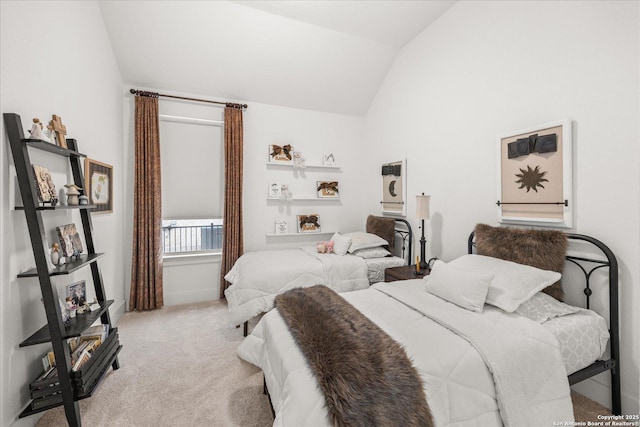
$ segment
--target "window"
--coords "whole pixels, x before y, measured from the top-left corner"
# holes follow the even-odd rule
[[[220,252],[222,248],[222,219],[191,219],[187,220],[162,220],[162,229],[163,249],[165,254],[187,253],[200,252]]]
[[[160,102],[160,135],[162,178],[162,242],[165,255],[203,253],[220,253],[222,246],[222,226],[223,222],[224,172],[223,127],[220,121],[189,118],[192,117],[207,117],[211,119],[222,119],[223,109],[185,103]]]

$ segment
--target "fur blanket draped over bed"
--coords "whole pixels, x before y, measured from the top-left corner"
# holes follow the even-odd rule
[[[325,286],[318,285],[307,288],[292,289],[276,297],[275,303],[305,357],[323,392],[331,420],[335,426],[434,426],[420,377],[402,347],[377,326],[336,293]]]

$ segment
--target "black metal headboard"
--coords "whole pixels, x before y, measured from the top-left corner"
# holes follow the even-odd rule
[[[412,258],[413,236],[412,229],[410,224],[407,220],[399,218],[394,218],[396,225],[395,232],[402,240],[402,257],[407,261],[407,265],[410,265],[412,262]],[[406,230],[397,227],[399,223],[404,224]],[[409,256],[405,256],[406,253]]]
[[[586,308],[590,309],[590,297],[593,293],[590,286],[590,279],[593,272],[601,268],[608,268],[609,294],[609,321],[610,343],[610,360],[599,360],[587,367],[568,376],[570,386],[600,373],[611,370],[612,413],[616,415],[621,415],[620,374],[619,345],[619,313],[618,290],[618,266],[617,259],[609,247],[597,239],[586,235],[566,233],[568,241],[584,241],[596,247],[606,257],[606,261],[602,259],[582,257],[566,254],[566,260],[578,266],[585,278],[585,285],[583,292],[586,298]],[[468,238],[468,253],[472,255],[475,245],[473,231]]]

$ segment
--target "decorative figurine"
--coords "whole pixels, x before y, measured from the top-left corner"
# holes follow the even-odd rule
[[[89,198],[85,195],[80,195],[79,198],[79,205],[82,206],[86,206],[89,204],[88,199]]]
[[[66,192],[67,198],[67,205],[72,206],[78,206],[79,204],[79,197],[78,197],[80,194],[79,190],[82,190],[82,188],[74,184],[68,184],[64,186],[70,189]]]
[[[280,201],[281,200],[282,200],[286,202],[290,202],[292,200],[292,196],[291,192],[290,192],[287,184],[282,184],[281,189]]]
[[[67,297],[66,300],[66,307],[69,312],[69,316],[70,318],[74,318],[76,317],[77,307],[74,303],[72,297]]]
[[[32,139],[37,139],[42,140],[48,142],[50,142],[46,135],[45,137],[44,130],[43,132],[44,127],[42,123],[39,118],[33,118],[33,123],[32,127],[30,131],[30,135]]]
[[[306,161],[304,157],[302,157],[302,153],[299,151],[294,151],[293,154],[293,163],[294,161],[293,167],[296,168],[302,169],[306,168]]]
[[[60,248],[58,243],[53,243],[52,245],[50,258],[52,263],[57,266],[60,260]]]

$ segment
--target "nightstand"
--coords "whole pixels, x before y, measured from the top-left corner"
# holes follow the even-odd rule
[[[418,279],[422,278],[430,273],[430,269],[422,269],[420,275],[416,274],[416,266],[414,265],[407,266],[393,267],[385,269],[385,282],[389,282],[401,280]]]

